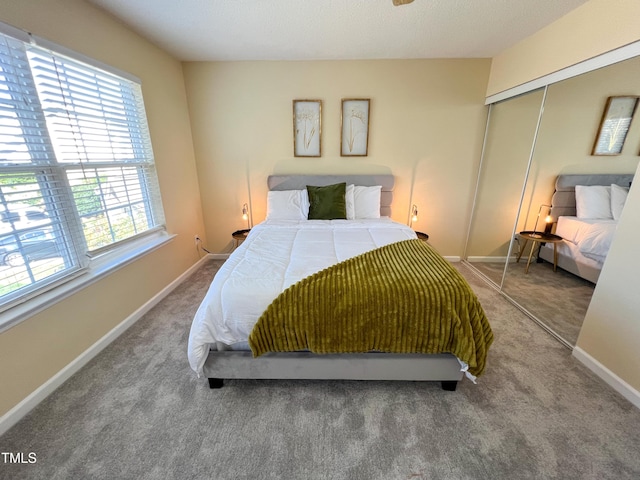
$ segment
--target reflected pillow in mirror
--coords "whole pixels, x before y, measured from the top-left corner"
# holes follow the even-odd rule
[[[615,184],[611,184],[611,207],[612,215],[615,220],[619,220],[621,214],[628,195],[629,189],[628,187],[623,187]]]
[[[576,206],[576,216],[581,219],[613,219],[611,207],[611,186],[596,185],[588,186],[577,185],[575,188]]]

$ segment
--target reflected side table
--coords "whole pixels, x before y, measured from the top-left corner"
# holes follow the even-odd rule
[[[563,241],[563,238],[557,235],[549,233],[529,231],[521,231],[518,235],[525,241],[518,255],[516,262],[519,262],[522,255],[526,248],[528,242],[531,240],[532,244],[525,270],[525,274],[527,273],[532,259],[534,250],[536,246],[541,247],[543,243],[553,243],[554,251],[554,259],[553,268],[555,273],[557,270],[557,244]]]

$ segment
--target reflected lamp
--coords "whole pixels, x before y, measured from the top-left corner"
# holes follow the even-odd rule
[[[552,227],[553,219],[551,215],[551,205],[545,204],[541,204],[537,216],[536,221],[533,232],[531,236],[535,238],[542,238],[542,232],[538,233],[537,230],[537,226],[540,219],[541,213],[542,215],[543,208],[549,208],[548,213],[545,218],[546,225],[545,226],[544,233],[549,233]]]

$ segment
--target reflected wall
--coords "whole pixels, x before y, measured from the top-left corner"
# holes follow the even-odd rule
[[[477,264],[482,264],[482,272],[494,282],[500,284],[517,215],[539,115],[544,95],[543,90],[538,90],[509,100],[492,105],[489,112],[489,121],[477,187],[477,191],[466,254],[467,261]]]

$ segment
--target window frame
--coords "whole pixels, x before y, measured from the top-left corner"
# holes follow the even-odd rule
[[[0,332],[69,296],[171,241],[176,236],[167,234],[154,157],[149,137],[149,158],[131,161],[95,162],[62,162],[53,155],[53,161],[39,163],[34,155],[29,163],[0,166],[1,173],[14,172],[34,176],[37,180],[42,175],[49,175],[54,178],[57,186],[63,185],[62,192],[51,197],[45,192],[41,194],[47,212],[56,212],[56,216],[44,227],[54,229],[60,234],[59,241],[64,242],[67,252],[63,257],[66,266],[68,254],[72,260],[72,266],[34,283],[27,289],[20,288],[3,296],[0,306]],[[136,169],[147,216],[153,216],[153,223],[147,223],[147,229],[99,248],[89,249],[82,227],[81,217],[69,181],[68,172],[84,168],[108,167],[123,170],[129,167]],[[54,56],[66,56],[72,61],[140,85],[140,80],[136,77],[78,53],[0,22],[0,32],[24,44],[25,59],[29,64],[32,85],[36,86],[31,63],[27,60],[29,48],[49,50]],[[44,150],[53,154],[54,150],[49,129],[39,100],[36,109],[46,132]],[[150,136],[141,90],[139,86],[136,94],[143,108],[138,108],[137,117],[144,125],[146,135]],[[14,228],[12,235],[17,236],[23,234]],[[17,117],[24,131],[22,120]],[[31,144],[26,142],[28,149]]]

